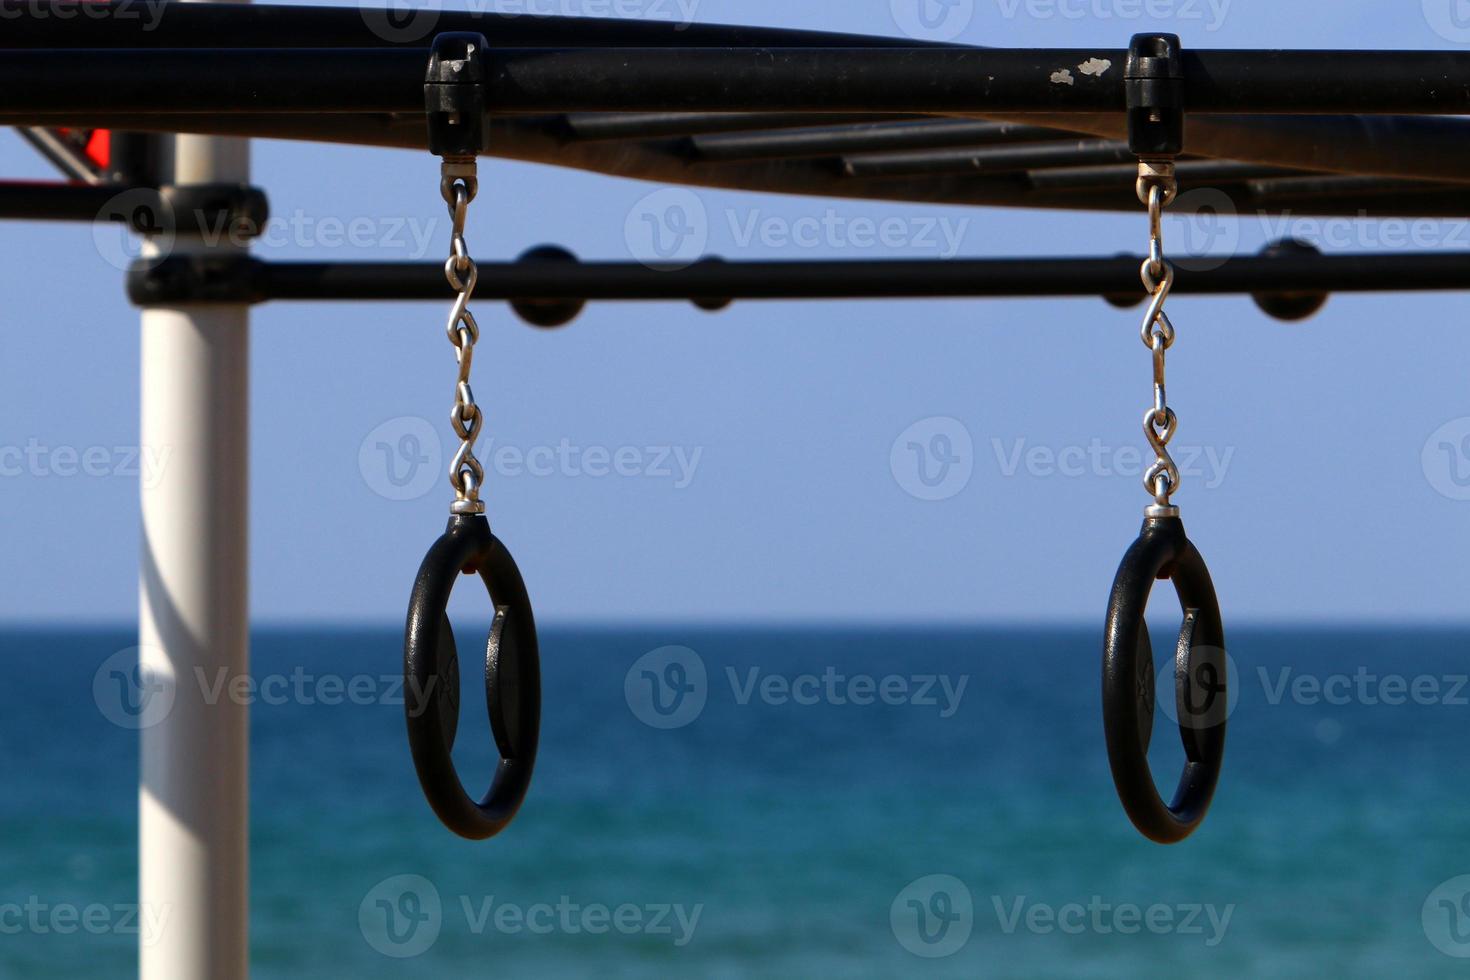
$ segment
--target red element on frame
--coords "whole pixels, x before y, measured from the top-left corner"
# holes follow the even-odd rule
[[[110,131],[105,129],[93,130],[87,141],[85,149],[86,156],[102,171],[106,171],[110,163]]]

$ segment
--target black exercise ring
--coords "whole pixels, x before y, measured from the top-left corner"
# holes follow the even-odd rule
[[[1216,788],[1224,752],[1227,706],[1225,641],[1216,596],[1207,567],[1176,517],[1147,517],[1141,533],[1122,560],[1112,587],[1105,629],[1103,657],[1103,717],[1111,771],[1118,795],[1131,821],[1143,835],[1159,843],[1175,843],[1190,835],[1203,819]],[[1171,579],[1185,615],[1175,656],[1175,696],[1179,730],[1187,757],[1172,804],[1165,804],[1155,785],[1146,758],[1154,704],[1152,656],[1144,614],[1154,580]]]
[[[540,684],[539,655],[533,616],[526,589],[515,562],[482,515],[455,515],[426,555],[417,576],[408,611],[404,645],[405,709],[410,747],[421,787],[434,812],[451,831],[470,839],[485,839],[498,833],[510,823],[526,796],[534,766],[540,726]],[[446,609],[457,576],[478,571],[496,608],[495,618],[487,644],[485,680],[490,725],[500,757],[489,791],[478,803],[467,794],[450,757],[458,719],[457,652]]]

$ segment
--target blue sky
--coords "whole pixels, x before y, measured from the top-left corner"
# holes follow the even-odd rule
[[[1118,311],[1097,300],[744,303],[712,316],[682,304],[594,305],[562,331],[535,332],[489,301],[474,306],[484,331],[473,386],[487,413],[487,496],[493,525],[517,555],[543,622],[630,620],[1095,621],[1145,500],[1138,478],[1139,420],[1151,396],[1148,353],[1137,339],[1139,310]],[[1177,501],[1214,574],[1227,621],[1464,620],[1464,558],[1470,536],[1470,339],[1463,295],[1336,296],[1316,319],[1288,326],[1267,319],[1245,298],[1171,300],[1179,341],[1170,353],[1170,395],[1182,422],[1174,444],[1193,458]],[[400,622],[417,561],[444,524],[448,490],[440,478],[414,480],[413,462],[448,452],[454,365],[440,304],[263,305],[253,322],[252,607],[256,621]],[[0,527],[5,528],[0,620],[130,620],[136,610],[138,326],[109,255],[119,243],[85,225],[0,225]],[[709,251],[734,259],[1111,254],[1145,247],[1143,215],[1079,215],[819,200],[697,190]],[[985,45],[1121,47],[1135,30],[1172,30],[1197,47],[1448,47],[1470,41],[1452,4],[1159,0],[973,0],[956,39]],[[434,160],[424,153],[258,141],[254,181],[269,191],[276,223],[256,254],[268,259],[408,260],[440,257],[448,247]],[[627,259],[655,185],[551,168],[486,161],[467,236],[474,256],[505,260],[538,243],[560,243],[585,258]],[[1285,228],[1343,249],[1470,248],[1464,222],[1432,222],[1388,231],[1357,222],[1271,223],[1252,216],[1224,228],[1168,226],[1171,246],[1194,238],[1252,251]],[[900,35],[908,0],[802,4],[701,0],[696,19]],[[0,165],[8,178],[51,176],[29,147],[0,135]],[[598,14],[597,0],[551,0],[529,9]],[[678,4],[640,0],[651,16],[671,16]]]

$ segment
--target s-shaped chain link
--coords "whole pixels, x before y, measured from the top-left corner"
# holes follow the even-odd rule
[[[464,236],[468,204],[475,198],[478,186],[475,161],[446,158],[441,166],[441,194],[448,207],[452,223],[451,251],[444,267],[447,282],[457,293],[446,327],[449,340],[455,347],[458,366],[455,401],[451,414],[451,423],[461,442],[449,465],[449,477],[455,493],[451,514],[476,514],[484,512],[484,503],[478,498],[484,475],[483,466],[474,454],[473,448],[483,426],[483,413],[475,401],[469,382],[475,344],[480,336],[477,322],[467,306],[478,279],[477,266],[469,255]]]
[[[1137,194],[1148,209],[1150,232],[1149,256],[1141,266],[1141,280],[1149,295],[1149,301],[1141,329],[1141,340],[1153,352],[1154,404],[1146,411],[1143,423],[1144,432],[1157,460],[1145,471],[1143,483],[1156,502],[1148,511],[1162,515],[1178,514],[1170,499],[1180,484],[1180,473],[1167,448],[1177,429],[1179,419],[1167,403],[1165,384],[1165,354],[1175,339],[1175,330],[1163,307],[1175,283],[1175,269],[1164,257],[1162,234],[1162,211],[1177,195],[1177,183],[1172,162],[1147,161],[1140,163]]]

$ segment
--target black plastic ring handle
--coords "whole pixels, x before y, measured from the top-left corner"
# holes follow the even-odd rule
[[[451,831],[469,839],[484,839],[499,833],[511,822],[529,789],[538,743],[540,720],[540,683],[539,654],[532,610],[526,588],[515,562],[482,515],[454,515],[445,532],[429,550],[419,570],[409,606],[404,645],[405,709],[410,747],[421,787],[434,812]],[[489,791],[477,802],[466,793],[451,757],[458,712],[457,655],[446,610],[457,575],[478,571],[497,612],[487,644],[485,679],[490,726],[500,757]]]
[[[1224,753],[1227,706],[1225,644],[1215,591],[1204,560],[1189,541],[1179,517],[1150,517],[1122,560],[1112,587],[1105,629],[1102,672],[1104,726],[1111,769],[1118,795],[1131,821],[1144,836],[1159,843],[1175,843],[1189,836],[1201,823],[1215,792]],[[1154,783],[1146,755],[1153,711],[1153,670],[1144,611],[1155,579],[1172,580],[1184,615],[1174,665],[1178,727],[1187,758],[1172,803],[1165,805]]]

